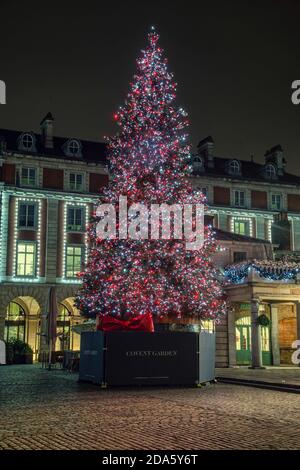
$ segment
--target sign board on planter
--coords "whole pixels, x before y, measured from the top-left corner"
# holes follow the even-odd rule
[[[187,332],[157,332],[153,333],[137,332],[117,332],[105,333],[98,331],[96,332],[82,332],[81,337],[80,366],[79,371],[79,380],[100,384],[124,386],[125,385],[192,385],[213,380],[215,376],[214,368],[215,354],[215,334],[203,331],[199,333]]]
[[[167,332],[156,333],[136,332],[116,332],[112,333],[107,333],[107,343],[106,380],[109,385],[194,385],[197,381],[198,358],[197,356],[198,338],[196,333]]]

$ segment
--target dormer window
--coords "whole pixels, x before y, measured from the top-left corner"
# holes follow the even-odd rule
[[[35,144],[35,138],[33,134],[29,133],[23,133],[19,138],[19,150],[27,151],[36,151]]]
[[[276,173],[276,169],[274,165],[272,164],[267,164],[265,168],[265,174],[266,178],[271,179],[272,179],[276,178],[277,174]]]
[[[193,167],[195,171],[203,170],[203,158],[197,155],[197,156],[194,157],[193,162]]]
[[[230,174],[235,175],[239,175],[240,173],[240,162],[236,160],[231,160],[228,166],[228,170]]]
[[[69,156],[81,157],[81,144],[78,140],[74,139],[72,139],[68,141],[65,147],[65,153],[68,157]]]

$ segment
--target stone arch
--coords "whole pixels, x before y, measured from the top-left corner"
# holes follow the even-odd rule
[[[40,347],[41,317],[40,319],[41,309],[39,304],[35,297],[27,294],[32,294],[36,293],[31,289],[26,290],[24,287],[18,288],[13,287],[12,289],[8,289],[8,294],[10,293],[11,297],[4,297],[5,300],[8,300],[5,309],[5,321],[4,326],[5,332],[5,339],[10,339],[14,337],[25,341],[32,348],[34,355],[34,359],[38,358]],[[21,316],[13,309],[18,309],[18,305],[22,312]],[[25,294],[27,295],[19,295],[21,294]]]
[[[56,350],[59,350],[60,347],[65,349],[80,350],[80,337],[79,333],[72,329],[77,325],[80,324],[85,320],[81,316],[79,311],[74,305],[74,297],[76,293],[77,289],[71,286],[67,286],[62,289],[60,289],[57,297],[58,307],[59,317],[58,315],[57,327],[58,339],[56,342]],[[64,342],[64,337],[66,339]]]

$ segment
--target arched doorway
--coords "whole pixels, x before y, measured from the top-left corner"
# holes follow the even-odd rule
[[[38,303],[33,297],[27,296],[20,296],[9,302],[6,312],[4,338],[6,342],[14,338],[25,342],[32,348],[34,361],[38,358],[40,346],[40,308]]]
[[[25,321],[25,310],[15,301],[10,301],[7,307],[5,322],[5,326],[4,339],[7,342],[13,339],[17,339],[25,342],[26,319]]]
[[[79,312],[74,305],[74,298],[70,297],[65,299],[58,303],[57,330],[57,336],[55,344],[55,351],[60,351],[62,352],[66,350],[79,351],[80,347],[80,335],[73,330],[73,326],[74,326],[82,322],[82,319]]]

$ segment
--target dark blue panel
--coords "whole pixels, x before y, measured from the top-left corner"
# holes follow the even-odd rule
[[[100,384],[104,383],[104,352],[105,338],[103,332],[98,331],[96,332],[82,332],[81,335],[80,361],[79,374],[79,381],[85,381]]]

